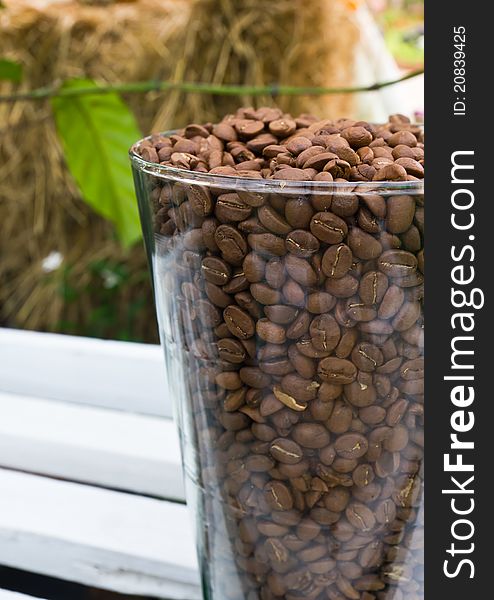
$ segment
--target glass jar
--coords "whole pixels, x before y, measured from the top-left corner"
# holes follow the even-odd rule
[[[194,516],[204,598],[216,600],[296,599],[313,600],[423,600],[423,593],[423,236],[423,181],[359,183],[293,182],[196,173],[146,162],[132,149],[131,156],[146,248],[152,273],[160,331],[180,435],[188,503]]]

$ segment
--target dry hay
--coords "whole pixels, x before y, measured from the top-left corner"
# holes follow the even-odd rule
[[[98,333],[118,337],[130,335],[139,339],[155,339],[155,327],[146,272],[146,262],[141,244],[127,254],[115,240],[112,228],[81,201],[78,191],[64,164],[48,102],[28,103],[0,104],[0,216],[1,228],[0,255],[0,323],[35,329]],[[34,2],[12,0],[0,14],[0,54],[17,60],[24,65],[24,80],[20,89],[31,89],[72,77],[88,77],[107,82],[144,80],[161,75],[163,68],[171,59],[167,51],[167,41],[171,31],[181,27],[184,16],[176,1],[146,0],[104,8],[84,6],[72,1],[38,9]],[[143,104],[142,97],[134,96],[128,98],[144,132],[149,129],[160,99],[150,99]],[[43,268],[43,259],[55,250],[65,257],[61,268],[47,275]],[[109,291],[103,284],[111,285],[113,276],[109,272],[115,266],[128,271],[128,276],[122,275],[125,282]],[[105,314],[108,297],[113,301],[112,315]],[[3,83],[0,92],[7,93],[13,88]],[[140,303],[149,304],[149,310],[137,310]]]
[[[355,47],[358,35],[347,0],[278,0],[274,2],[263,0],[193,0],[191,14],[186,31],[170,41],[170,49],[177,48],[173,79],[218,83],[246,83],[259,86],[275,84],[334,87],[351,84],[353,77]],[[350,95],[275,98],[265,97],[254,98],[247,95],[239,101],[237,97],[194,95],[186,97],[180,92],[173,92],[163,106],[154,124],[154,130],[162,130],[174,125],[182,126],[192,121],[213,120],[235,110],[240,105],[258,105],[275,104],[292,113],[310,112],[330,118],[351,114],[353,101]]]
[[[71,77],[89,77],[104,82],[166,79],[257,84],[336,85],[349,83],[352,77],[355,30],[340,0],[277,0],[139,0],[109,3],[106,7],[88,6],[86,0],[61,1],[45,7],[43,0],[7,0],[7,9],[0,12],[0,54],[22,62],[25,74],[19,90],[32,89]],[[126,253],[115,240],[111,226],[85,206],[64,164],[48,102],[0,104],[0,323],[24,328],[154,340],[156,330],[144,255],[141,245]],[[205,121],[231,111],[240,104],[274,103],[270,98],[213,97],[177,93],[136,95],[127,98],[143,130],[163,129],[193,121]],[[284,108],[294,112],[309,111],[330,116],[351,112],[348,97],[275,99]],[[54,250],[64,256],[61,267],[47,274],[42,261]],[[0,84],[0,94],[14,90],[11,84]]]

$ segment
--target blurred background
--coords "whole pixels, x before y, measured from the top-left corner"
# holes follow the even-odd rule
[[[262,0],[0,0],[0,326],[144,342],[157,342],[154,310],[126,151],[133,141],[147,133],[215,119],[241,105],[276,104],[293,113],[311,112],[323,118],[343,116],[379,120],[394,112],[405,112],[421,120],[423,112],[423,78],[419,76],[375,92],[289,97],[242,97],[152,90],[155,81],[321,86],[333,87],[364,86],[396,79],[423,66],[423,0],[279,0],[273,3]],[[56,96],[59,89],[148,82],[144,89],[96,96]]]

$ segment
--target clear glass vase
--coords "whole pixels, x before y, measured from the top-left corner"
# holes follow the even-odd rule
[[[338,183],[277,181],[196,173],[145,162],[133,148],[131,155],[144,238],[152,273],[160,331],[180,436],[188,502],[194,518],[204,597],[212,600],[300,599],[323,600],[423,600],[423,588],[423,182]]]

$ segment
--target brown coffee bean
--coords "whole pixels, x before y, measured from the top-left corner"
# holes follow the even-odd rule
[[[405,169],[400,165],[396,163],[385,164],[386,159],[382,158],[380,159],[375,159],[373,162],[373,166],[376,166],[376,161],[382,161],[383,165],[377,171],[373,178],[373,181],[407,181],[407,173]]]
[[[386,417],[386,411],[383,407],[379,406],[370,406],[359,409],[359,417],[363,423],[367,425],[374,426],[384,421]]]
[[[355,346],[352,352],[352,360],[358,369],[365,372],[373,372],[375,369],[383,364],[384,360],[381,350],[376,346],[370,343],[362,342]]]
[[[321,526],[309,517],[306,517],[299,523],[296,529],[296,533],[299,538],[304,541],[309,541],[315,539],[319,534],[321,530]]]
[[[291,278],[296,282],[303,286],[314,287],[317,283],[317,277],[316,273],[308,261],[302,258],[290,254],[285,257],[284,263],[286,270]]]
[[[330,435],[328,430],[324,426],[317,423],[298,423],[293,429],[292,435],[295,442],[304,448],[315,449],[322,448],[328,445],[330,441]]]
[[[399,145],[402,145],[411,147],[415,147],[417,144],[417,140],[415,136],[411,132],[406,130],[401,130],[403,131],[398,131],[389,137],[387,141],[388,145],[394,148]]]
[[[201,269],[203,275],[206,280],[216,285],[223,285],[229,282],[232,273],[231,266],[225,261],[219,258],[212,256],[206,257],[202,260]]]
[[[314,211],[309,201],[302,197],[300,198],[291,198],[286,202],[285,211],[285,217],[287,222],[295,229],[307,229],[314,213]]]
[[[274,120],[269,123],[269,131],[274,135],[279,138],[284,138],[288,137],[294,133],[296,129],[296,122],[293,120],[288,118],[286,119],[283,118]]]
[[[218,341],[218,352],[221,359],[235,364],[239,364],[243,363],[247,356],[245,349],[240,342],[235,339],[229,338],[225,338]]]
[[[347,240],[350,248],[355,257],[365,260],[374,259],[380,256],[382,249],[380,242],[368,233],[356,227],[350,229]]]
[[[328,212],[319,212],[314,215],[310,223],[310,228],[314,236],[325,243],[332,244],[337,244],[343,241],[348,232],[348,227],[344,220],[332,213]]]
[[[300,446],[293,440],[282,438],[277,438],[270,444],[270,452],[272,457],[276,460],[282,463],[292,465],[299,463],[303,457],[303,452]]]
[[[215,241],[221,251],[225,261],[233,265],[237,265],[241,264],[247,252],[247,245],[245,240],[241,233],[229,225],[221,225],[216,228],[214,236]]]
[[[374,479],[375,475],[371,465],[369,464],[360,464],[353,470],[352,477],[355,484],[358,488],[363,488],[370,485]]]
[[[413,196],[402,195],[400,196],[394,196],[388,199],[387,204],[386,229],[392,233],[404,233],[412,224],[415,212],[415,202]]]
[[[359,295],[363,303],[369,305],[377,304],[381,302],[388,288],[388,279],[384,274],[378,271],[370,271],[362,277],[359,286]]]
[[[331,278],[340,278],[345,276],[351,267],[353,259],[352,252],[348,246],[344,244],[340,244],[338,245],[334,245],[327,249],[323,256],[322,263],[322,269],[325,275]]]
[[[317,238],[307,231],[301,230],[292,230],[287,236],[285,241],[288,252],[302,258],[308,258],[314,254],[319,250],[319,242]]]
[[[372,306],[367,305],[359,301],[358,296],[353,298],[349,299],[345,306],[348,317],[354,321],[361,322],[365,322],[374,321],[377,315],[376,309]]]
[[[402,288],[394,285],[389,287],[384,296],[378,311],[378,315],[380,319],[391,319],[398,311],[404,302],[405,294]]]
[[[266,263],[259,255],[253,252],[249,252],[244,259],[242,266],[243,271],[245,276],[249,283],[256,283],[260,282],[264,279]]]
[[[348,521],[358,530],[366,532],[366,531],[370,531],[375,527],[376,520],[372,511],[366,506],[360,503],[352,503],[347,508],[345,512]]]
[[[291,232],[291,227],[280,214],[279,214],[271,207],[267,205],[259,206],[257,213],[259,220],[266,229],[272,233],[280,235],[286,235]]]
[[[334,307],[336,303],[336,299],[330,294],[325,292],[317,291],[307,296],[306,307],[308,311],[312,314],[319,314],[328,313]]]
[[[252,210],[250,206],[244,203],[236,193],[229,193],[218,196],[215,208],[215,215],[220,222],[225,223],[242,221],[247,218],[248,218]]]
[[[334,357],[327,357],[329,358],[324,358],[319,362],[318,373],[320,378],[331,383],[342,384],[349,384],[355,379],[357,370],[354,364],[347,360]]]
[[[268,285],[263,283],[255,283],[250,285],[249,290],[252,295],[260,304],[267,305],[272,305],[279,304],[281,300],[281,294],[278,290],[274,289]]]
[[[420,316],[421,310],[420,302],[405,302],[400,308],[392,321],[393,328],[397,331],[404,331],[413,326]]]
[[[378,504],[375,511],[376,520],[382,524],[386,524],[393,523],[396,517],[396,506],[394,502],[390,499],[385,499]]]
[[[217,374],[215,378],[217,385],[227,390],[236,390],[242,387],[242,382],[237,372],[232,371],[228,371]]]
[[[363,127],[359,126],[354,126],[343,130],[341,134],[343,138],[347,140],[351,147],[356,149],[364,147],[371,143],[373,139],[372,134],[368,130]]]
[[[301,136],[297,136],[287,143],[286,146],[287,150],[292,154],[296,156],[308,148],[312,147],[312,142],[308,138]]]
[[[379,269],[389,277],[404,277],[415,273],[417,266],[417,260],[415,256],[409,252],[401,250],[386,250],[380,257],[378,263]]]
[[[265,233],[263,234],[250,234],[248,237],[248,242],[251,248],[260,255],[269,257],[276,256],[284,256],[286,253],[285,243],[283,239],[270,233]]]
[[[272,179],[288,181],[308,181],[312,180],[313,173],[308,169],[301,169],[287,166],[287,167],[280,170],[276,172],[272,175]]]
[[[317,381],[305,379],[294,373],[290,373],[283,377],[281,384],[284,392],[293,396],[298,400],[303,401],[308,401],[312,400],[317,396],[317,392],[320,385]]]
[[[257,335],[266,342],[276,344],[283,344],[286,339],[285,329],[280,325],[274,323],[265,318],[264,318],[257,321],[256,328]]]
[[[350,354],[357,340],[357,333],[356,329],[348,329],[343,333],[339,343],[336,349],[336,356],[339,358],[347,358]]]
[[[396,164],[398,164],[404,168],[408,174],[418,178],[424,178],[424,167],[416,160],[412,157],[401,157],[396,160]]]
[[[377,394],[375,386],[369,383],[365,383],[362,381],[355,381],[345,387],[345,397],[351,405],[361,408],[373,405],[375,403]]]
[[[264,311],[269,320],[275,323],[282,325],[287,325],[293,322],[296,317],[298,313],[298,309],[294,307],[283,305],[272,305],[270,306],[265,306]]]
[[[332,352],[337,345],[340,339],[340,328],[335,319],[330,314],[322,314],[312,320],[309,329],[312,344],[315,348],[323,351]]]
[[[252,337],[255,332],[255,323],[248,313],[234,305],[232,305],[223,310],[223,317],[230,332],[236,337],[242,339],[246,339]]]
[[[293,497],[288,487],[280,481],[271,481],[266,484],[264,488],[265,498],[267,503],[273,510],[282,511],[291,510],[293,507]]]
[[[328,278],[325,283],[325,288],[328,293],[337,298],[348,298],[355,295],[359,287],[359,282],[356,278],[349,274],[348,274],[338,279]]]
[[[341,458],[354,459],[364,456],[368,448],[368,444],[367,440],[363,435],[356,433],[345,433],[337,438],[334,445],[336,451]]]

